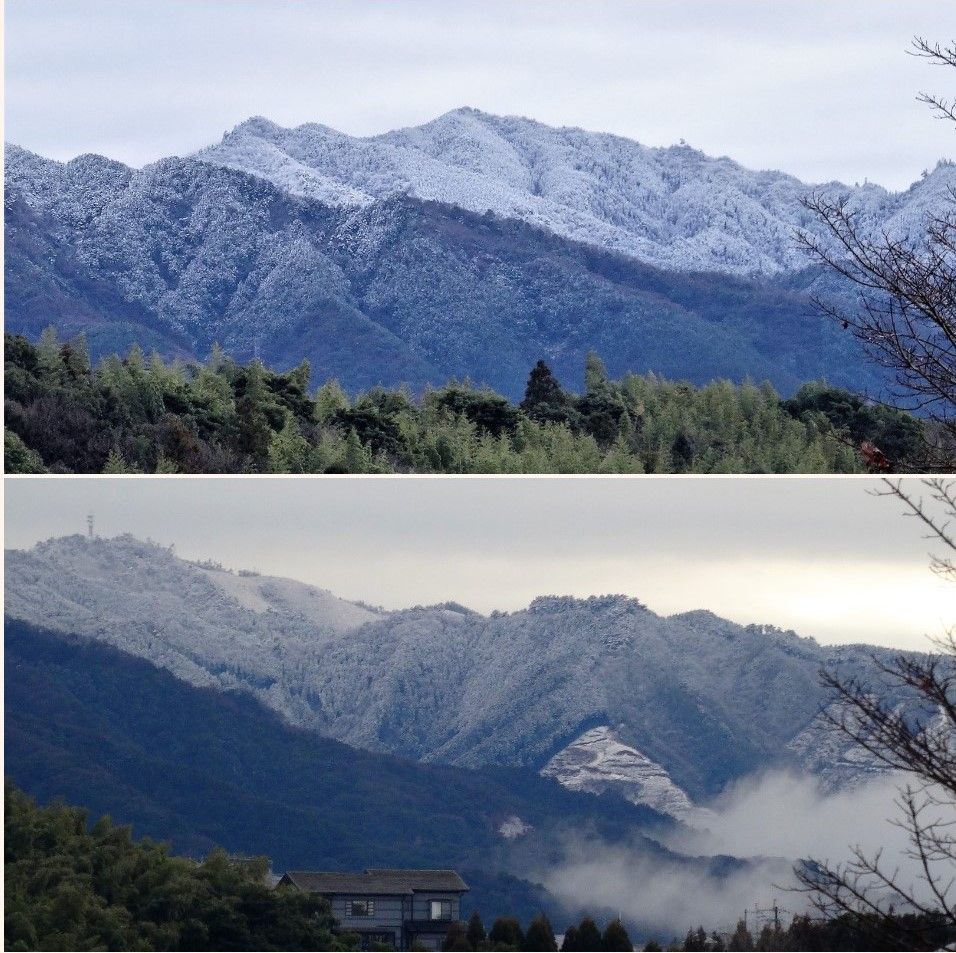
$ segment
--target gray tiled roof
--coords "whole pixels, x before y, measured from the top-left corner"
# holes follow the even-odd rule
[[[448,870],[367,869],[360,873],[334,872],[288,871],[285,876],[299,889],[311,893],[328,894],[369,894],[388,895],[409,894],[416,891],[463,892],[469,889],[457,872]]]

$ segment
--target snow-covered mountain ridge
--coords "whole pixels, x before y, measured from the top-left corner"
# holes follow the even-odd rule
[[[767,627],[742,627],[703,611],[662,618],[626,596],[542,598],[523,611],[485,616],[450,604],[380,613],[303,584],[261,576],[234,575],[178,559],[169,549],[125,536],[109,540],[71,536],[6,553],[6,615],[49,630],[104,642],[163,667],[190,684],[250,692],[290,722],[364,749],[465,766],[513,765],[545,769],[573,788],[611,790],[675,813],[685,809],[684,796],[698,802],[744,774],[784,762],[826,775],[812,744],[789,745],[809,727],[824,699],[817,671],[833,663],[863,673],[874,650],[865,646],[823,647],[812,640]],[[839,783],[854,780],[842,756]]]
[[[5,330],[35,339],[51,323],[64,339],[84,332],[93,358],[126,350],[132,343],[170,355],[204,360],[215,341],[240,362],[257,356],[281,371],[309,359],[315,382],[335,377],[350,391],[405,383],[415,392],[455,377],[487,384],[511,398],[521,397],[530,367],[544,357],[560,379],[577,387],[587,352],[599,352],[613,376],[649,371],[702,384],[715,378],[769,380],[786,396],[811,379],[878,394],[885,383],[880,370],[862,359],[855,340],[816,312],[806,292],[843,302],[847,289],[815,270],[747,280],[715,271],[703,273],[657,268],[590,242],[578,242],[527,221],[397,194],[346,208],[292,194],[257,174],[194,159],[165,159],[137,171],[94,155],[59,164],[10,145],[5,155]],[[762,247],[770,240],[753,234]]]
[[[654,149],[620,136],[564,127],[556,128],[523,117],[494,115],[462,107],[422,125],[364,138],[354,137],[312,122],[289,130],[259,116],[248,120],[196,155],[200,160],[261,176],[287,192],[342,207],[356,207],[403,193],[468,209],[518,219],[571,239],[626,254],[654,266],[683,271],[712,271],[738,275],[770,275],[804,268],[808,262],[793,240],[796,228],[818,228],[800,201],[817,188],[847,198],[864,226],[901,236],[919,232],[928,210],[938,209],[956,180],[956,168],[944,163],[905,192],[895,194],[873,184],[849,187],[835,182],[814,186],[778,171],[752,171],[725,157],[713,158],[685,144]]]

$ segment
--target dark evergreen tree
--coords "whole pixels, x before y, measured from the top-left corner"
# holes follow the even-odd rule
[[[753,950],[753,938],[748,928],[745,919],[740,919],[737,924],[734,932],[729,939],[727,949],[733,951],[747,951],[747,953]]]
[[[301,362],[298,367],[288,373],[288,378],[289,382],[295,389],[299,395],[305,396],[308,392],[311,375],[311,367],[310,362],[306,359]]]
[[[257,467],[264,466],[268,452],[272,434],[267,413],[268,397],[264,379],[264,369],[258,361],[253,361],[246,370],[244,391],[235,404],[239,423],[239,451],[251,457]]]
[[[694,446],[691,438],[685,430],[681,429],[677,434],[672,445],[671,452],[677,472],[687,472],[692,470],[694,455]]]
[[[583,951],[600,950],[602,941],[602,935],[594,920],[590,916],[585,916],[581,921],[577,929],[577,937],[578,949]]]
[[[533,919],[525,935],[522,951],[557,951],[557,945],[552,927],[547,917],[542,913]]]
[[[449,925],[442,949],[446,951],[464,951],[473,950],[476,948],[469,942],[465,925],[460,922],[454,922]]]
[[[497,437],[505,433],[513,432],[520,418],[518,410],[504,398],[490,391],[477,392],[461,387],[448,387],[431,395],[436,407],[467,418],[480,428]]]
[[[539,360],[530,373],[524,397],[520,406],[533,420],[564,421],[568,419],[571,408],[571,399],[561,386],[549,367],[543,360]]]
[[[762,927],[755,944],[755,949],[761,951],[769,951],[781,949],[782,944],[782,934],[778,926],[767,924]]]
[[[483,943],[487,939],[485,929],[478,911],[474,911],[469,918],[467,930],[467,939],[469,943],[473,948],[477,949],[480,943]]]
[[[494,923],[488,936],[489,941],[493,944],[499,944],[517,950],[521,949],[524,937],[519,921],[512,917],[499,917]]]
[[[696,930],[689,929],[684,941],[682,949],[691,953],[700,953],[707,949],[708,943],[707,933],[701,925]]]
[[[631,951],[633,946],[625,927],[619,918],[615,918],[606,927],[603,935],[601,949],[605,951]]]
[[[576,951],[580,950],[578,943],[577,927],[573,925],[567,927],[564,935],[561,948],[562,951]]]
[[[927,452],[927,439],[921,422],[909,413],[884,405],[868,402],[862,397],[847,390],[815,382],[804,385],[790,400],[783,402],[783,407],[796,418],[812,423],[816,421],[832,427],[857,446],[867,441],[879,449],[892,463],[906,467],[916,467]]]

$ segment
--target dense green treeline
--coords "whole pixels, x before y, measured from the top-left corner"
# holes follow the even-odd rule
[[[533,918],[525,931],[517,918],[506,916],[497,918],[487,932],[478,912],[474,912],[467,923],[454,923],[450,925],[443,947],[446,951],[517,951],[521,953],[533,953],[537,951],[559,951],[558,941],[546,915],[540,914]],[[631,951],[633,947],[625,926],[617,917],[610,921],[602,932],[591,917],[585,916],[579,925],[568,927],[560,947],[561,951],[590,951],[594,953],[605,951]]]
[[[566,392],[542,361],[531,372],[524,400],[516,406],[492,391],[457,382],[427,392],[417,401],[402,389],[375,388],[352,399],[332,380],[311,393],[308,363],[285,373],[272,373],[256,360],[243,367],[216,350],[205,364],[146,358],[135,346],[123,360],[113,355],[92,368],[82,338],[60,344],[50,328],[35,346],[19,335],[5,337],[6,424],[5,457],[7,472],[27,472],[550,473],[606,473],[865,472],[868,462],[858,449],[864,442],[878,449],[878,466],[905,471],[926,457],[923,425],[907,413],[869,404],[848,392],[821,384],[807,384],[792,400],[782,401],[769,384],[716,382],[701,388],[648,375],[609,379],[596,355],[588,357],[583,395]]]
[[[733,934],[724,937],[715,932],[708,934],[703,927],[689,930],[681,945],[674,944],[669,948],[698,953],[705,951],[811,951],[876,951],[949,949],[946,944],[954,938],[942,915],[911,914],[883,915],[846,914],[830,918],[813,918],[804,914],[795,915],[786,928],[779,921],[764,923],[759,930],[750,931],[746,920],[739,921]],[[661,950],[657,942],[650,942],[644,950]]]
[[[170,854],[166,846],[147,840],[133,841],[129,827],[121,827],[104,818],[89,826],[86,811],[58,803],[42,809],[8,781],[5,787],[5,950],[316,950],[349,949],[346,936],[332,937],[333,918],[326,900],[295,891],[272,889],[266,882],[267,858],[236,858],[217,848],[200,863]]]

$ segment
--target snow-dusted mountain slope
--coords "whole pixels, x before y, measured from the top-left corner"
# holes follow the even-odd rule
[[[713,158],[685,145],[653,149],[622,137],[574,128],[554,128],[522,117],[498,116],[463,107],[423,125],[360,139],[314,123],[287,130],[259,116],[248,120],[196,155],[200,160],[260,175],[288,192],[346,208],[401,194],[441,201],[471,210],[519,219],[563,236],[633,256],[644,262],[669,269],[769,275],[806,266],[806,260],[792,239],[796,228],[816,228],[800,201],[815,188],[781,172],[748,170],[726,157]],[[873,184],[854,188],[831,182],[822,188],[849,198],[862,223],[900,235],[918,230],[927,209],[938,208],[956,181],[956,168],[944,164],[903,194],[892,194]]]
[[[452,604],[380,614],[300,583],[252,576],[235,576],[178,559],[169,549],[124,536],[109,540],[71,536],[6,553],[6,615],[38,626],[103,642],[157,664],[192,684],[249,691],[288,721],[361,748],[470,767],[492,764],[554,769],[581,786],[598,782],[620,787],[614,772],[629,774],[630,794],[645,791],[641,803],[668,802],[680,811],[680,797],[665,779],[696,801],[720,789],[729,780],[773,764],[796,763],[826,775],[829,759],[814,759],[814,745],[787,750],[813,720],[824,698],[817,671],[830,663],[863,673],[874,649],[864,646],[833,649],[767,626],[741,627],[703,611],[661,618],[635,600],[619,596],[587,598],[542,597],[522,611],[484,616]],[[592,738],[588,731],[611,725],[614,733]]]
[[[57,163],[10,144],[5,151],[5,329],[35,338],[50,323],[65,337],[85,332],[94,357],[126,349],[133,341],[166,354],[204,358],[215,340],[240,361],[256,355],[283,370],[308,359],[318,380],[337,377],[349,390],[406,383],[416,389],[464,376],[518,398],[533,364],[543,356],[562,380],[577,382],[586,352],[598,351],[612,374],[649,371],[702,384],[717,377],[767,379],[787,395],[812,378],[878,394],[887,382],[836,323],[822,318],[806,292],[846,305],[847,285],[809,265],[794,240],[797,228],[819,228],[800,202],[814,188],[780,172],[753,172],[726,158],[710,158],[686,146],[652,149],[622,138],[462,109],[415,128],[362,139],[313,124],[289,130],[252,118],[194,157],[165,159],[136,170],[95,154]],[[956,166],[943,163],[905,192],[893,195],[876,186],[820,186],[847,199],[863,227],[917,239],[927,218],[945,207],[956,184]]]
[[[406,383],[416,390],[457,377],[488,384],[510,397],[521,397],[530,367],[544,357],[561,379],[578,387],[586,352],[598,351],[612,375],[650,371],[703,384],[715,378],[770,380],[786,396],[812,378],[857,390],[881,391],[881,372],[863,359],[853,338],[816,312],[805,291],[810,286],[825,297],[841,293],[812,272],[758,280],[659,269],[591,244],[580,244],[524,222],[401,196],[343,209],[293,195],[258,176],[192,159],[166,159],[137,171],[94,155],[58,164],[8,146],[5,170],[5,329],[35,338],[51,323],[65,339],[84,331],[94,357],[125,350],[134,342],[169,355],[204,358],[215,340],[238,361],[257,355],[282,370],[309,359],[315,381],[337,377],[349,390]]]
[[[283,659],[315,659],[329,641],[377,617],[376,613],[303,583],[261,576],[237,576],[178,559],[170,549],[124,536],[107,541],[76,536],[48,541],[25,553],[11,553],[5,598],[7,615],[40,624],[42,619],[53,630],[88,636],[154,662],[191,684],[228,688],[249,687],[292,720],[307,717],[309,709],[278,684]]]
[[[826,721],[822,717],[815,720],[787,744],[787,752],[792,755],[800,765],[821,779],[821,786],[827,793],[858,784],[886,773],[886,766],[874,755],[860,746],[847,746],[845,737],[828,729]]]
[[[675,784],[665,769],[632,747],[623,743],[609,726],[604,725],[589,729],[551,758],[541,770],[542,775],[553,777],[569,789],[598,794],[613,791],[635,804],[645,804],[662,813],[684,820],[692,814],[694,806],[686,793]]]

